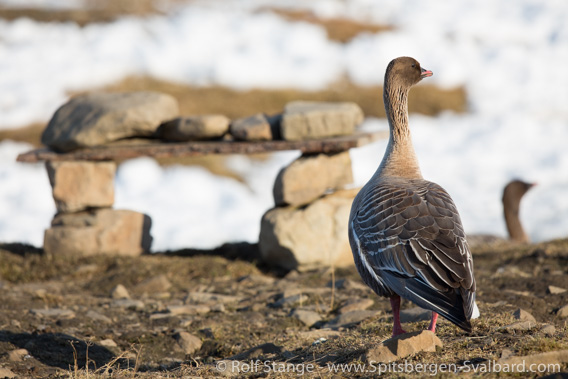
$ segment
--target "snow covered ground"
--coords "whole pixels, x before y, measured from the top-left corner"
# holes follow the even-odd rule
[[[427,80],[442,87],[465,86],[470,101],[468,114],[445,113],[434,118],[411,114],[413,137],[424,176],[446,187],[458,205],[467,232],[506,235],[500,206],[501,190],[508,180],[516,177],[540,183],[524,199],[521,216],[531,237],[536,241],[568,236],[568,70],[564,67],[568,57],[568,3],[561,0],[525,0],[513,2],[489,0],[445,2],[340,0],[288,1],[268,0],[216,1],[210,0],[179,8],[166,16],[121,19],[109,24],[95,24],[82,28],[72,24],[39,23],[24,19],[0,24],[0,128],[20,127],[34,121],[47,121],[56,108],[66,100],[66,91],[104,86],[128,75],[145,75],[197,85],[219,84],[239,89],[293,87],[307,89],[323,88],[345,74],[360,85],[381,84],[387,61],[401,55],[414,56],[435,75]],[[117,173],[116,207],[145,211],[153,218],[154,251],[187,247],[213,247],[227,241],[257,241],[261,214],[272,206],[271,189],[277,170],[299,154],[289,152],[276,154],[266,162],[254,162],[239,156],[231,158],[231,167],[245,176],[247,183],[213,176],[200,168],[174,167],[162,169],[149,159],[138,159],[123,164]],[[0,144],[0,240],[42,244],[43,233],[55,211],[43,166],[16,164],[14,156],[30,147],[5,141]],[[309,9],[323,17],[344,16],[363,21],[394,25],[393,31],[359,36],[345,44],[329,41],[321,26],[286,21],[269,12],[254,12],[258,8],[272,5]],[[380,162],[386,142],[379,142],[352,152],[356,183],[363,184]],[[384,120],[367,119],[366,127],[387,128]],[[68,8],[81,2],[68,0]]]

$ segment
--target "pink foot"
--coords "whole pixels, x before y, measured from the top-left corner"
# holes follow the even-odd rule
[[[400,310],[400,303],[401,299],[399,295],[395,295],[390,298],[390,300],[393,313],[393,330],[392,337],[398,336],[398,335],[407,333],[402,327],[400,322],[400,318],[399,314]]]
[[[433,332],[434,334],[436,329],[436,324],[438,316],[439,315],[435,312],[432,312],[431,322],[429,328],[427,329]]]

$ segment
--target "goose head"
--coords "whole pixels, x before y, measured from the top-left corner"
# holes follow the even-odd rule
[[[392,60],[387,67],[385,75],[385,83],[392,84],[405,88],[409,88],[419,82],[424,78],[429,77],[433,75],[432,71],[422,68],[416,59],[409,57],[400,57]]]

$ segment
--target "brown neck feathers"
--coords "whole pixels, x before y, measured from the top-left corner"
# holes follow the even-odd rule
[[[410,88],[398,83],[387,75],[384,86],[383,97],[386,113],[389,124],[390,134],[388,146],[378,171],[380,177],[392,176],[410,178],[422,178],[415,152],[412,143],[410,131],[408,123],[408,93]]]

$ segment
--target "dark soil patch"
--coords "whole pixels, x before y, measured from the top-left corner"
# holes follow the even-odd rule
[[[302,273],[274,271],[258,263],[258,246],[247,244],[226,245],[212,251],[188,250],[136,257],[47,257],[37,248],[16,244],[0,244],[0,366],[24,377],[96,378],[101,377],[153,377],[218,376],[215,365],[224,360],[244,363],[258,360],[263,363],[253,377],[296,377],[299,369],[313,366],[315,371],[303,373],[313,377],[332,377],[336,374],[351,377],[370,377],[369,373],[339,372],[333,373],[332,364],[363,364],[366,351],[390,336],[392,318],[388,301],[377,297],[364,287],[353,268],[337,270],[324,269]],[[557,310],[568,303],[568,292],[555,295],[548,293],[549,285],[568,289],[568,239],[536,245],[520,246],[504,245],[474,249],[474,261],[478,286],[478,302],[482,317],[473,321],[474,332],[468,335],[445,320],[440,320],[437,334],[445,346],[434,353],[421,353],[407,359],[409,363],[462,365],[466,362],[482,365],[491,360],[497,360],[509,349],[515,356],[568,349],[566,320],[556,314]],[[352,326],[329,332],[319,328],[338,315],[338,311],[348,300],[370,298],[376,301],[370,308],[379,311],[377,315]],[[509,331],[501,328],[514,322],[512,314],[519,307],[536,317],[538,327],[525,331]],[[202,340],[202,347],[191,353],[185,353],[173,336],[180,331],[187,331]],[[311,310],[319,314],[323,320],[310,328],[289,314],[296,308]],[[130,305],[110,297],[112,290],[120,283],[126,287],[131,296]],[[174,313],[173,308],[196,305],[208,307],[204,313]],[[425,329],[428,321],[407,324],[407,331]],[[556,331],[550,336],[539,331],[544,324],[555,325]],[[26,349],[26,354],[20,361],[8,355],[18,349]],[[338,286],[332,291],[330,282],[334,276]],[[330,333],[322,340],[318,333]],[[414,306],[403,301],[403,308]],[[278,367],[287,367],[287,371],[278,371]],[[149,282],[159,283],[148,289]],[[196,301],[196,294],[204,298]]]

